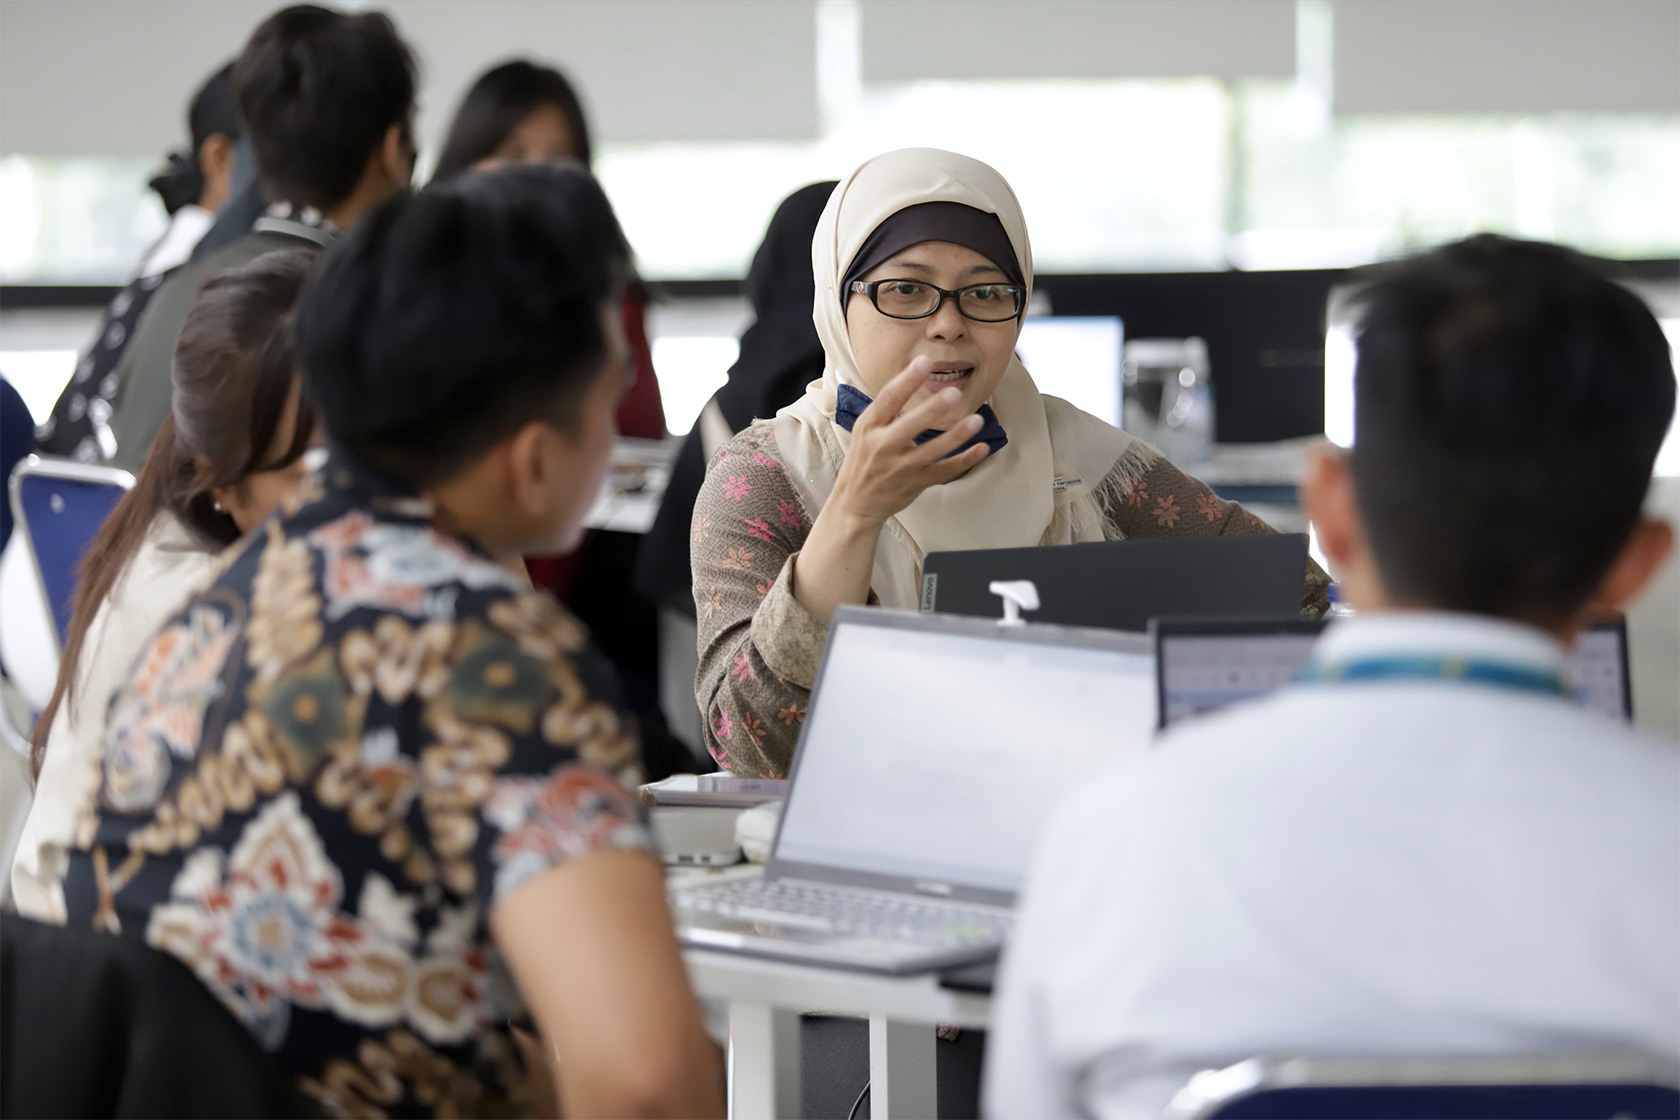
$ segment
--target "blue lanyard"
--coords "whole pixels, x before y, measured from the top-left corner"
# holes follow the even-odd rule
[[[1298,678],[1304,682],[1331,683],[1391,680],[1433,680],[1470,682],[1517,690],[1564,696],[1569,695],[1562,680],[1555,672],[1500,663],[1452,658],[1417,657],[1391,657],[1355,660],[1339,663],[1309,665]]]

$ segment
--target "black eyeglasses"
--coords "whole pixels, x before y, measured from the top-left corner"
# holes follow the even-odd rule
[[[871,282],[852,281],[849,291],[865,294],[881,314],[897,319],[913,320],[935,315],[947,299],[955,300],[959,312],[968,319],[980,322],[1005,322],[1019,317],[1024,310],[1027,294],[1025,287],[995,283],[971,285],[952,291],[922,281],[903,279],[884,279]]]

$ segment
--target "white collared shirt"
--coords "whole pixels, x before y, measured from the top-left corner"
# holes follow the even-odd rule
[[[136,276],[142,278],[161,274],[177,267],[187,261],[198,244],[214,224],[216,213],[194,204],[187,204],[175,211],[163,236],[153,247],[142,261]]]
[[[1434,679],[1295,685],[1254,703],[1175,726],[1146,757],[1103,773],[1060,810],[1041,847],[1004,964],[988,1054],[984,1104],[992,1117],[1155,1116],[1193,1073],[1259,1055],[1521,1053],[1610,1048],[1680,1057],[1680,749],[1558,697],[1494,685]],[[1406,613],[1351,619],[1330,629],[1314,653],[1321,663],[1380,656],[1448,656],[1560,671],[1565,651],[1539,630],[1467,615]]]

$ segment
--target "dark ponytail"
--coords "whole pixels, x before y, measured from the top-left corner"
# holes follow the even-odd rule
[[[179,151],[169,154],[166,166],[148,181],[148,185],[161,199],[167,213],[172,216],[183,207],[197,202],[203,195],[205,181],[201,166],[196,152]]]

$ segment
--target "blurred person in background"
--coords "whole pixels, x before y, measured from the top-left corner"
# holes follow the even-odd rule
[[[35,437],[41,452],[89,462],[109,458],[116,447],[108,426],[113,402],[121,387],[117,366],[139,320],[165,278],[187,261],[229,198],[241,128],[231,85],[231,62],[212,75],[194,95],[188,111],[190,150],[170,154],[167,166],[148,183],[159,196],[171,220],[165,232],[143,258],[135,278],[108,304],[91,346],[82,355],[69,382],[49,416],[36,430]]]
[[[367,210],[410,184],[415,154],[411,128],[417,80],[414,56],[388,17],[376,11],[347,12],[299,4],[276,12],[257,27],[232,68],[232,89],[254,153],[263,194],[273,202],[247,235],[213,254],[183,266],[160,286],[118,365],[112,424],[116,464],[136,470],[170,407],[170,362],[178,332],[205,278],[275,250],[323,246]]]
[[[512,60],[489,69],[469,89],[457,111],[442,150],[432,181],[441,182],[468,170],[573,158],[587,167],[592,164],[593,151],[588,123],[575,88],[558,70],[523,60]],[[624,307],[624,324],[636,365],[636,378],[616,412],[620,435],[663,440],[667,431],[645,327],[646,294],[639,283],[630,285]]]
[[[658,704],[658,625],[654,606],[635,592],[631,580],[643,542],[636,533],[597,531],[570,555],[526,557],[532,582],[553,592],[592,627],[602,648],[618,670],[630,704],[641,721],[645,769],[652,780],[693,767],[693,755],[671,737]],[[524,60],[511,60],[489,69],[470,86],[450,126],[432,182],[444,182],[465,172],[569,159],[589,167],[593,153],[591,133],[579,96],[570,81],[556,69]],[[619,435],[662,441],[668,434],[645,325],[647,291],[633,278],[624,292],[621,316],[635,374],[615,413]]]
[[[80,819],[90,810],[100,776],[99,753],[107,709],[143,645],[185,600],[212,580],[220,551],[259,524],[296,486],[314,430],[313,413],[302,397],[290,327],[293,307],[315,254],[312,250],[286,250],[265,255],[207,280],[181,330],[175,355],[173,405],[135,482],[91,542],[82,566],[54,693],[35,723],[32,763],[38,780],[12,872],[13,897],[21,914],[62,923],[66,905],[60,883]]]
[[[755,319],[741,337],[738,359],[728,372],[728,380],[710,400],[683,443],[673,467],[655,523],[643,542],[636,570],[636,588],[649,599],[692,616],[695,611],[689,553],[690,520],[710,457],[755,419],[770,417],[802,395],[808,382],[822,378],[825,355],[811,315],[814,286],[811,265],[811,243],[822,211],[838,182],[828,181],[804,186],[779,203],[751,265],[745,286]]]

